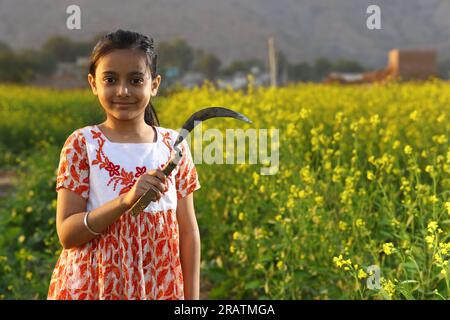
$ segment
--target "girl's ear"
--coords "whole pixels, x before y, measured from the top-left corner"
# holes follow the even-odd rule
[[[159,86],[161,82],[161,77],[162,76],[158,75],[153,79],[152,78],[151,91],[151,96],[156,96],[156,95],[158,91]]]
[[[88,81],[91,87],[92,91],[94,95],[97,95],[97,90],[94,76],[92,76],[89,72],[88,77]]]

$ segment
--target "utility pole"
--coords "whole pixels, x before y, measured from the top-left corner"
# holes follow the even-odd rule
[[[277,74],[276,59],[275,50],[274,39],[273,37],[269,37],[268,42],[268,50],[269,60],[270,80],[270,85],[274,87],[277,87]]]

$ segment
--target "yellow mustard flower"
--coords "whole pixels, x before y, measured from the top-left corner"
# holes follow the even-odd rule
[[[411,146],[407,145],[404,147],[404,152],[406,155],[410,155],[411,154],[413,150]]]
[[[395,287],[394,283],[390,280],[383,282],[382,287],[386,293],[390,298],[392,298],[395,292]]]
[[[430,221],[428,224],[427,228],[428,232],[432,233],[433,232],[437,230],[438,226],[437,222],[435,221]]]
[[[321,196],[316,196],[315,199],[316,204],[321,205],[324,203],[324,198]]]
[[[427,246],[431,249],[433,246],[435,238],[434,234],[430,235],[429,235],[425,237],[425,242],[429,245]]]
[[[278,269],[282,269],[284,264],[283,265],[283,261],[278,261],[276,265],[276,266]]]
[[[387,242],[389,243],[384,243],[382,246],[382,251],[387,255],[391,255],[395,250],[395,248],[392,242]]]
[[[445,209],[446,209],[448,214],[450,215],[450,202],[445,202],[444,207],[445,205]]]
[[[356,220],[355,223],[356,227],[359,227],[357,228],[365,226],[365,222],[360,218]]]
[[[447,142],[448,140],[446,136],[446,135],[442,134],[444,135],[437,135],[432,137],[433,142],[435,142],[439,144],[443,144]]]
[[[359,269],[358,273],[358,277],[359,279],[363,279],[367,277],[367,273],[361,268],[362,269]]]
[[[333,257],[333,262],[336,266],[340,268],[341,267],[342,267],[344,263],[343,262],[343,257],[344,256],[340,255],[337,257]]]
[[[400,145],[400,141],[399,140],[395,140],[392,147],[395,151]]]

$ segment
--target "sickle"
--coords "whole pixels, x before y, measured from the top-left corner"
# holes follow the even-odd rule
[[[169,161],[165,165],[162,170],[166,177],[170,175],[170,174],[177,165],[182,157],[182,153],[178,146],[193,129],[196,126],[203,121],[213,118],[222,117],[230,117],[250,123],[252,123],[248,118],[241,114],[232,110],[222,107],[208,107],[200,110],[191,115],[191,116],[184,124],[180,130],[177,138],[173,146],[173,152]],[[137,200],[130,210],[133,216],[135,216],[146,208],[151,201],[154,201],[156,193],[151,189],[149,189]]]

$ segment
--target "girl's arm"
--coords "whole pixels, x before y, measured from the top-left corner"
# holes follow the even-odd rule
[[[178,200],[176,213],[179,227],[180,241],[180,256],[184,282],[184,298],[187,300],[199,300],[200,282],[200,236],[194,208],[193,197],[193,193],[191,193],[185,197]]]
[[[165,178],[164,174],[161,170],[157,169],[148,171],[139,177],[131,189],[127,193],[123,194],[99,207],[91,211],[88,217],[88,226],[95,232],[102,233],[123,214],[130,209],[137,199],[146,191],[150,188],[155,192],[155,196],[154,200],[159,200],[165,191]],[[97,237],[89,232],[84,223],[84,219],[86,212],[86,204],[87,200],[77,193],[66,188],[59,188],[58,192],[57,209],[57,216],[56,220],[57,226],[57,232],[61,243],[65,249],[81,245]]]
[[[63,247],[67,249],[81,245],[91,240],[96,237],[87,230],[83,222],[86,211],[86,200],[76,193],[65,188],[61,188],[58,192],[57,207],[57,217],[56,219],[58,236]],[[121,195],[90,212],[88,222],[90,228],[97,232],[102,232],[106,230],[108,226],[118,219],[130,207],[124,202],[125,195]]]

